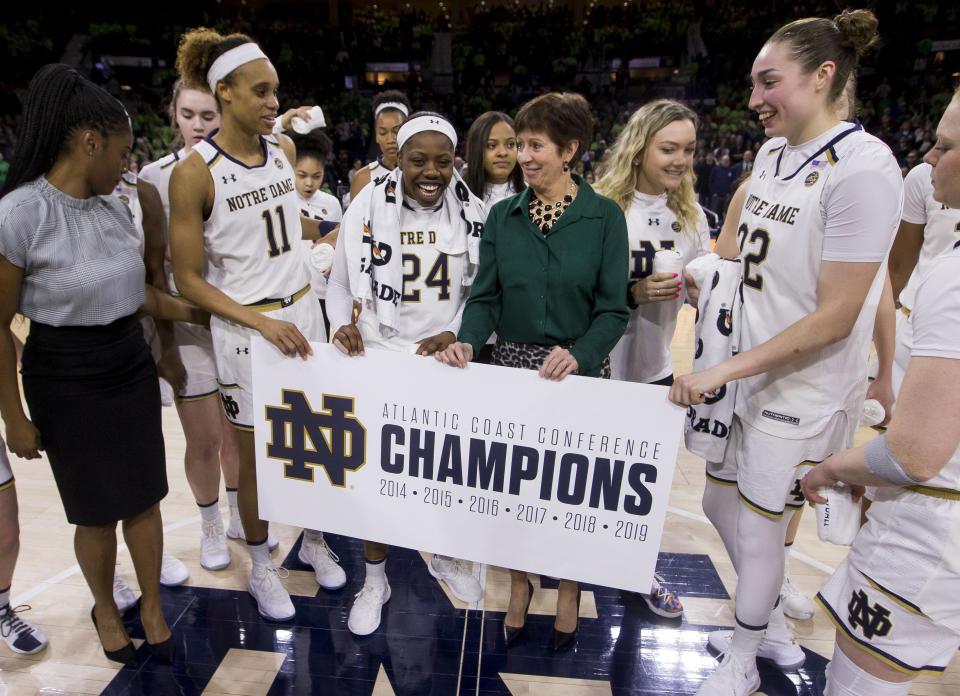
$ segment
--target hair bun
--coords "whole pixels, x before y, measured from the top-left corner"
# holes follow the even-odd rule
[[[878,39],[878,20],[872,11],[863,9],[845,10],[834,18],[834,23],[847,42],[855,51],[858,58]]]

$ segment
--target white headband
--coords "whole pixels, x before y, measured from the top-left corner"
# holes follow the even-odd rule
[[[256,43],[248,42],[227,51],[218,57],[212,64],[207,73],[207,82],[212,92],[216,95],[216,86],[218,82],[226,77],[236,69],[245,64],[261,58],[269,60],[266,55]]]
[[[394,109],[398,110],[403,114],[405,118],[409,115],[408,109],[404,104],[397,102],[384,102],[377,107],[374,113],[375,120],[385,109]]]
[[[444,118],[436,115],[425,114],[406,121],[400,128],[397,134],[397,139],[398,149],[402,149],[406,141],[416,134],[426,131],[432,131],[441,133],[447,136],[451,141],[455,149],[458,142],[456,132],[451,123]]]

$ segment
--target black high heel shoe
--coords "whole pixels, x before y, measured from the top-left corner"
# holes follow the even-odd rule
[[[505,646],[509,646],[517,640],[524,631],[534,589],[531,581],[528,578],[528,598],[524,613],[524,624],[518,627],[509,626],[504,622],[503,626]]]
[[[171,629],[171,634],[166,640],[156,643],[152,643],[145,641],[150,652],[153,657],[162,662],[168,664],[172,664],[175,651],[175,642]],[[142,617],[141,618],[141,624],[143,624]]]
[[[104,653],[107,658],[113,661],[118,662],[126,666],[136,666],[138,662],[136,651],[132,643],[128,641],[128,643],[120,649],[111,651],[103,648]],[[91,618],[102,647],[102,640],[99,636],[99,629],[94,606],[91,610]]]
[[[576,603],[577,609],[577,625],[572,632],[564,632],[559,630],[554,626],[552,632],[552,646],[554,651],[559,651],[568,648],[573,642],[576,635],[579,623],[579,614],[581,595],[581,590],[578,586]]]
[[[171,636],[164,641],[157,643],[153,643],[147,642],[148,649],[153,657],[162,662],[168,664],[172,664],[175,652],[175,642],[171,631]]]

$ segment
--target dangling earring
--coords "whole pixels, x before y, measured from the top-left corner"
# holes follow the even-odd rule
[[[568,163],[565,162],[563,166],[563,170],[565,173],[570,171],[570,167],[569,167]]]

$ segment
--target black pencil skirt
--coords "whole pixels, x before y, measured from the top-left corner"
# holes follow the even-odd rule
[[[161,500],[168,491],[157,372],[137,317],[131,314],[104,326],[56,327],[33,322],[22,355],[22,378],[24,393],[32,421],[38,429],[70,524],[89,526],[105,525],[135,516]]]

